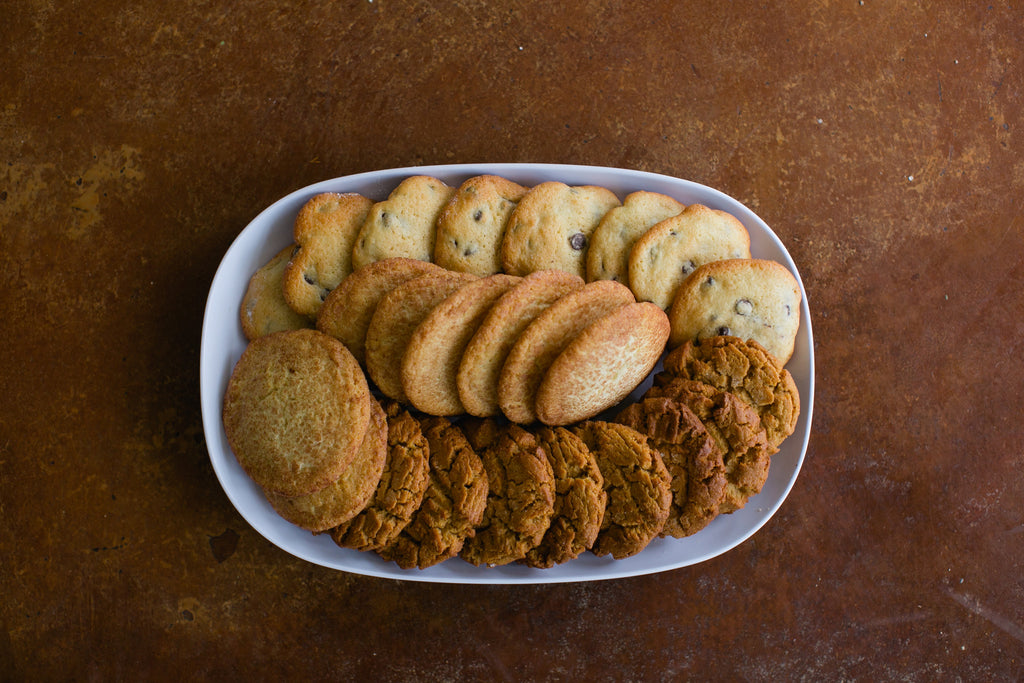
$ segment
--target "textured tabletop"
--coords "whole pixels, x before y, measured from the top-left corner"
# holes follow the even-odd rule
[[[0,680],[264,680],[1020,680],[1024,673],[1024,429],[1019,417],[1024,368],[1024,184],[1022,76],[1024,34],[1018,9],[999,3],[787,2],[394,2],[14,2],[0,12],[0,649]],[[705,563],[654,575],[589,583],[528,586],[462,586],[376,579],[326,569],[295,558],[266,541],[235,511],[211,468],[199,408],[200,332],[209,284],[226,249],[249,222],[279,197],[317,181],[376,169],[470,162],[538,162],[624,167],[688,179],[722,190],[758,213],[786,244],[806,286],[815,340],[817,386],[811,437],[800,477],[776,515],[752,539]]]

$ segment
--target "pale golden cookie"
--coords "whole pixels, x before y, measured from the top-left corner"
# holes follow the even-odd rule
[[[370,416],[371,398],[363,372],[349,351],[338,341],[315,330],[282,331],[258,338],[249,344],[234,368],[224,397],[223,422],[229,444],[243,470],[263,489],[289,496],[305,495],[321,489],[337,479],[353,460],[362,443]]]
[[[669,345],[676,347],[689,340],[697,341],[703,338],[725,335],[756,341],[774,355],[781,365],[785,365],[792,355],[799,326],[801,294],[795,277],[781,264],[774,261],[757,259],[732,259],[709,263],[700,267],[685,280],[677,291],[669,312],[672,329]]]
[[[462,183],[437,219],[436,236],[433,258],[435,263],[447,269],[483,276],[501,272],[501,256],[500,249],[506,225],[513,210],[528,189],[510,180],[494,175],[481,175],[470,178]]]
[[[629,284],[638,300],[652,301],[664,309],[669,307],[678,288],[687,276],[703,264],[718,260],[750,257],[750,241],[748,232],[741,222],[729,213],[693,203],[676,216],[660,221],[635,241],[629,257]]]
[[[580,437],[595,456],[604,481],[607,503],[600,531],[592,549],[593,553],[600,556],[610,554],[616,559],[632,556],[644,549],[662,531],[669,516],[672,497],[670,486],[671,478],[659,453],[648,445],[647,437],[626,425],[590,420],[576,426],[571,430]]]
[[[539,270],[558,269],[584,277],[586,269],[586,254],[590,238],[605,214],[620,203],[615,194],[606,188],[594,186],[571,186],[555,181],[548,181],[535,186],[524,195],[508,221],[501,249],[503,271],[510,274],[523,275]]]
[[[417,409],[430,415],[456,415],[466,412],[460,399],[456,379],[465,348],[495,301],[518,282],[520,278],[503,274],[495,274],[464,284],[434,308],[412,334],[402,360],[401,369],[401,382],[407,399]]]
[[[378,304],[385,295],[399,285],[422,275],[444,272],[441,268],[429,262],[399,257],[374,262],[354,272],[343,280],[339,286],[329,294],[319,313],[316,324],[319,330],[342,341],[361,364],[365,364],[365,342],[367,329]]]
[[[663,353],[669,333],[669,323],[666,315],[657,305],[647,302],[625,304],[592,323],[573,339],[555,359],[545,373],[536,393],[535,412],[540,421],[549,425],[566,425],[588,419],[620,402],[647,377]]]
[[[511,421],[526,424],[536,420],[535,401],[537,390],[548,368],[571,341],[592,323],[611,312],[636,300],[626,286],[611,280],[601,280],[590,283],[564,296],[541,313],[521,334],[509,353],[499,377],[498,390],[499,407]]]
[[[405,257],[431,262],[434,250],[437,217],[455,190],[434,177],[419,175],[407,178],[392,191],[386,200],[374,204],[360,230],[353,249],[352,260],[354,269],[359,269],[375,261],[393,257]]]
[[[365,345],[365,357],[367,373],[379,390],[389,397],[399,401],[408,402],[402,383],[402,359],[415,330],[427,317],[433,309],[461,286],[478,278],[470,274],[442,271],[441,273],[422,276],[403,283],[384,296],[376,308],[367,331]]]
[[[630,252],[635,241],[654,225],[683,211],[685,206],[673,198],[663,194],[645,191],[638,191],[627,195],[621,206],[613,208],[606,214],[594,232],[587,254],[587,280],[612,279],[628,285],[628,264]]]
[[[381,477],[387,454],[387,426],[384,412],[376,400],[371,398],[370,409],[370,419],[361,444],[354,459],[336,480],[321,490],[306,495],[290,497],[271,492],[265,492],[268,501],[278,514],[291,523],[314,532],[323,532],[348,521],[360,513],[371,499]]]
[[[298,313],[315,319],[327,295],[352,271],[351,254],[356,237],[372,205],[372,200],[355,193],[323,193],[313,197],[303,205],[296,218],[293,233],[297,246],[283,275],[283,292],[288,305]]]
[[[456,379],[460,400],[469,414],[481,417],[494,416],[500,412],[498,400],[498,385],[500,373],[508,355],[519,336],[538,315],[558,299],[585,284],[582,278],[562,271],[537,271],[526,276],[495,303],[464,351]]]
[[[295,246],[291,245],[281,251],[252,275],[245,293],[240,310],[240,318],[243,332],[249,341],[275,332],[308,328],[314,326],[308,317],[294,312],[284,299],[282,284],[283,275]]]

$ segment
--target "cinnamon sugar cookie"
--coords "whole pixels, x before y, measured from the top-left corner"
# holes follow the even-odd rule
[[[550,270],[530,273],[496,301],[466,347],[459,365],[456,382],[461,402],[469,414],[481,417],[497,415],[500,411],[498,400],[498,385],[500,373],[509,353],[519,336],[539,314],[561,297],[583,286],[583,279],[562,271]]]
[[[501,258],[500,249],[507,220],[528,188],[496,175],[479,175],[464,181],[438,216],[436,230],[436,239],[433,257],[435,263],[450,270],[468,272],[481,277],[501,272]]]
[[[663,529],[668,518],[672,499],[670,477],[659,453],[649,447],[645,436],[625,425],[591,420],[577,425],[572,429],[595,455],[601,473],[608,498],[601,529],[592,549],[595,555],[612,555],[616,560],[631,556],[644,549]]]
[[[240,311],[240,317],[243,333],[249,341],[275,332],[300,329],[311,328],[313,324],[308,317],[297,313],[288,305],[284,298],[282,286],[283,275],[295,246],[291,245],[276,254],[272,259],[253,274],[247,287]]]
[[[475,534],[475,528],[481,523],[488,496],[487,474],[481,460],[458,427],[441,416],[421,420],[423,433],[427,440],[430,454],[430,481],[422,503],[412,520],[392,542],[377,551],[383,559],[395,562],[402,569],[418,568],[423,569],[437,564],[458,554],[467,539]]]

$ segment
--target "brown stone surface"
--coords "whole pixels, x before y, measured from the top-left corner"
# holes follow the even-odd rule
[[[1024,377],[1024,183],[1022,81],[1024,34],[1018,9],[998,3],[789,2],[402,3],[385,0],[345,3],[59,2],[14,0],[0,10],[0,622],[0,680],[158,679],[174,670],[205,679],[473,680],[477,679],[1020,680],[1024,675],[1024,488],[1020,400]],[[268,544],[234,511],[208,464],[199,412],[198,345],[207,288],[222,254],[244,225],[279,196],[320,179],[386,167],[473,161],[538,161],[630,167],[684,177],[722,189],[755,209],[786,242],[805,280],[815,329],[818,386],[808,461],[787,502],[758,534],[732,551],[701,565],[647,577],[587,584],[522,587],[462,587],[371,579],[309,565]]]

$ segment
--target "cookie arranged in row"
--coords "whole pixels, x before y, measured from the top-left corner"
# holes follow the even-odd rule
[[[446,270],[484,277],[500,273],[520,277],[542,270],[560,270],[586,281],[613,280],[628,286],[637,301],[651,302],[670,312],[671,345],[725,332],[760,341],[785,363],[791,354],[799,322],[799,289],[792,275],[779,264],[751,259],[749,235],[741,222],[730,214],[698,204],[686,206],[666,195],[644,191],[629,193],[622,202],[606,188],[547,181],[529,188],[495,175],[472,176],[455,189],[430,176],[415,175],[403,180],[384,200],[376,203],[352,193],[322,193],[311,198],[298,212],[288,264],[280,263],[281,253],[253,276],[242,311],[243,330],[249,339],[276,330],[310,327],[317,322],[331,292],[345,282],[349,274],[386,259],[403,258],[437,265]],[[723,261],[735,262],[715,279],[717,288],[698,287],[712,272],[693,277],[696,270]]]

